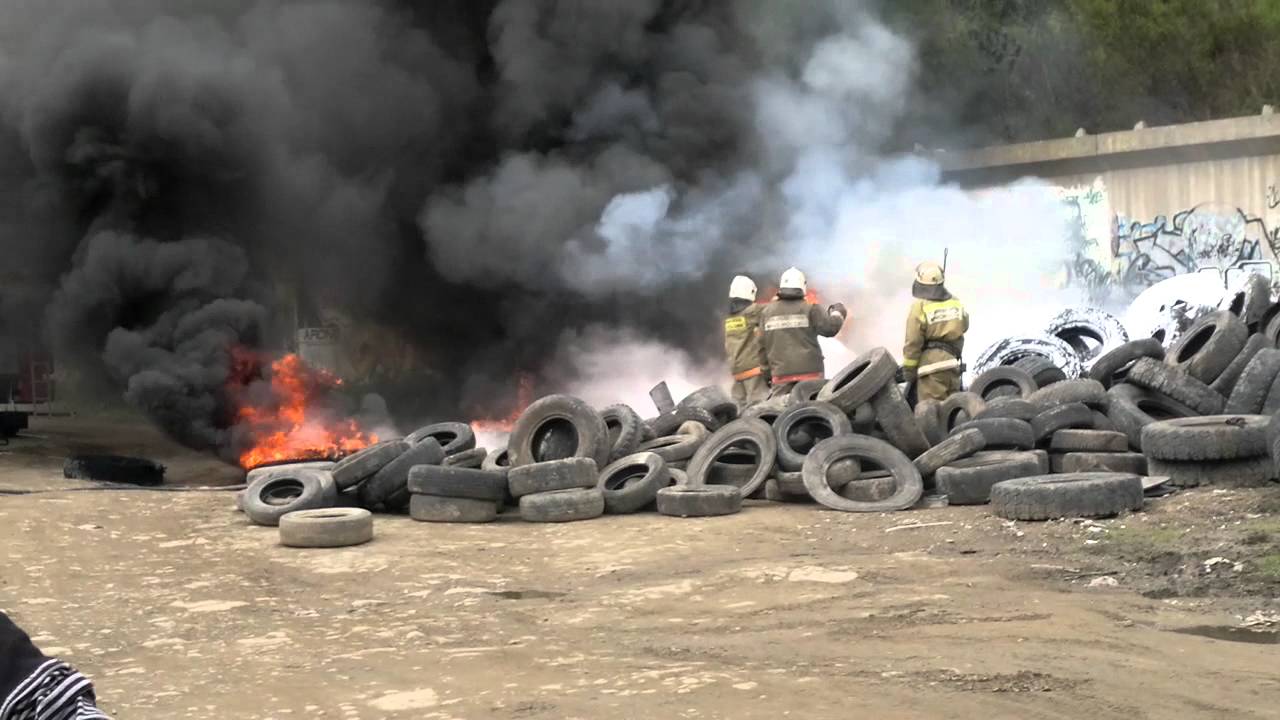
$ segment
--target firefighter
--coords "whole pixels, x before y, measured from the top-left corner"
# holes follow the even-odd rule
[[[931,400],[942,401],[960,389],[963,366],[961,361],[964,337],[969,325],[968,314],[960,301],[952,296],[944,286],[944,270],[934,262],[925,262],[917,266],[912,291],[915,300],[910,307],[906,325],[903,359],[903,378],[908,382],[915,383],[918,401]]]
[[[782,274],[776,299],[764,308],[761,319],[766,361],[770,374],[774,397],[785,396],[797,382],[824,378],[823,356],[817,340],[818,336],[833,337],[841,329],[847,312],[842,304],[836,304],[824,309],[806,300],[807,285],[805,275],[798,269],[792,267]]]
[[[755,283],[748,277],[740,275],[732,279],[729,290],[729,313],[724,323],[725,349],[733,378],[732,399],[742,407],[765,399],[769,392],[767,366],[765,362],[762,333],[760,323],[763,306],[756,304],[757,289]]]

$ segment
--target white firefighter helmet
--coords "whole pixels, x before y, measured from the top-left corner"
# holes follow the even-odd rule
[[[783,290],[789,289],[803,292],[807,292],[807,282],[805,274],[797,268],[791,267],[782,274],[780,279],[779,288]]]
[[[732,279],[729,289],[729,299],[739,299],[754,302],[757,296],[757,289],[756,285],[749,277],[742,275],[738,275]]]
[[[921,285],[928,286],[938,286],[944,284],[944,273],[941,267],[936,263],[929,261],[921,262],[916,268],[915,273],[915,281]]]

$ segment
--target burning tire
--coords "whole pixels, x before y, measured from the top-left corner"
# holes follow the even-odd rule
[[[526,495],[520,498],[519,507],[521,518],[528,522],[551,523],[577,521],[597,518],[605,513],[604,492],[594,487],[586,489],[570,489]]]
[[[434,439],[429,438],[408,448],[392,461],[386,464],[371,477],[359,485],[357,491],[361,506],[369,510],[400,511],[407,507],[410,494],[408,484],[411,469],[418,465],[439,465],[444,459],[442,448]]]
[[[886,512],[907,509],[916,503],[923,493],[923,482],[919,471],[901,451],[884,441],[860,435],[847,435],[826,440],[818,444],[806,459],[802,472],[804,485],[811,497],[824,506],[846,512]],[[831,490],[827,479],[833,464],[844,459],[857,459],[862,467],[878,467],[888,472],[894,478],[895,490],[892,495],[881,500],[866,502],[850,500]]]
[[[847,415],[835,406],[829,403],[818,401],[793,405],[787,408],[772,426],[777,444],[777,464],[784,471],[798,471],[803,465],[805,457],[816,443],[826,438],[852,433],[852,425]]]
[[[413,494],[409,506],[409,515],[414,520],[422,522],[451,523],[484,523],[496,520],[498,513],[498,503],[492,501],[467,498],[446,497],[422,494]]]
[[[628,405],[618,404],[604,408],[600,413],[609,435],[610,448],[609,461],[613,462],[636,452],[643,439],[644,433],[644,423],[638,413]]]
[[[1168,351],[1167,361],[1186,372],[1192,377],[1206,384],[1214,382],[1243,350],[1250,333],[1242,320],[1228,312],[1221,311],[1199,318]]]
[[[1089,377],[1099,382],[1106,388],[1122,381],[1134,362],[1143,357],[1147,357],[1157,360],[1165,360],[1165,348],[1155,338],[1146,338],[1128,342],[1104,354],[1094,362],[1089,372]]]
[[[891,383],[898,368],[897,364],[884,348],[875,348],[865,354],[860,356],[829,380],[817,396],[818,400],[830,403],[846,413],[852,413],[861,405],[869,402],[882,388]]]
[[[1094,308],[1073,308],[1065,310],[1051,320],[1045,330],[1046,334],[1064,341],[1076,352],[1082,362],[1088,364],[1094,359],[1128,342],[1129,336],[1123,324],[1114,316],[1104,311]]]
[[[733,448],[753,452],[757,463],[754,472],[744,485],[738,488],[743,498],[751,494],[772,474],[778,452],[777,441],[771,427],[759,420],[737,420],[725,426],[711,435],[692,457],[687,470],[691,486],[696,487],[707,485],[712,464]]]
[[[703,486],[670,487],[659,490],[657,496],[657,510],[661,515],[677,517],[709,517],[733,514],[741,511],[743,495],[731,486]]]
[[[1041,389],[1052,382],[1050,368],[1055,368],[1067,378],[1077,378],[1083,376],[1083,366],[1079,353],[1065,341],[1051,335],[1036,336],[1004,339],[991,345],[980,354],[975,365],[975,371],[981,374],[993,368],[1007,365],[1021,368],[1029,373]],[[1042,360],[1035,364],[1036,369],[1018,362],[1029,357],[1038,357]]]
[[[404,440],[411,445],[417,444],[428,438],[433,439],[441,446],[445,456],[451,456],[460,452],[472,449],[476,446],[476,440],[473,428],[468,424],[456,422],[445,422],[424,426],[406,436]]]
[[[258,525],[277,526],[281,517],[291,512],[331,507],[336,504],[339,492],[330,472],[314,470],[295,470],[287,474],[263,478],[247,488],[242,499],[243,510],[250,520]]]
[[[339,490],[346,490],[354,487],[369,478],[409,449],[409,443],[403,440],[390,440],[370,446],[344,458],[335,465],[331,473]]]
[[[279,519],[279,533],[281,544],[288,547],[303,548],[333,548],[354,546],[370,542],[374,536],[373,517],[368,510],[357,508],[329,508],[290,512]]]
[[[1028,477],[1001,482],[991,490],[992,511],[999,517],[1015,520],[1034,521],[1074,517],[1110,517],[1122,512],[1141,510],[1144,499],[1142,484],[1139,475],[1108,473],[1076,473],[1064,475]]]
[[[609,435],[604,421],[596,411],[580,399],[565,395],[551,395],[535,401],[524,412],[516,422],[508,441],[513,468],[551,460],[560,460],[568,457],[589,458],[599,466],[606,466],[610,451]],[[548,457],[540,449],[550,444],[564,447]]]
[[[617,460],[601,471],[597,486],[603,493],[606,514],[634,513],[655,502],[658,490],[669,482],[670,476],[664,460],[652,453],[637,453]]]
[[[512,468],[507,475],[509,491],[514,498],[519,499],[526,495],[551,492],[563,490],[595,488],[599,479],[598,465],[590,458],[571,458],[567,459],[544,462]]]

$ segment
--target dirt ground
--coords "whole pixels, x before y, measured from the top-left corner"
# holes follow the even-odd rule
[[[426,525],[400,517],[378,517],[373,544],[341,550],[296,550],[279,547],[274,529],[250,526],[226,492],[66,492],[0,497],[0,606],[31,632],[43,649],[70,661],[95,679],[103,707],[119,718],[701,718],[1280,718],[1280,486],[1260,490],[1194,491],[1150,501],[1146,512],[1097,523],[1008,523],[974,507],[855,516],[802,505],[749,502],[741,515],[699,521],[639,514],[557,526],[530,525],[511,518],[484,526]],[[36,418],[29,436],[0,449],[0,485],[11,490],[77,487],[59,476],[67,448],[142,452],[169,464],[171,480],[189,486],[236,482],[236,470],[176,448],[137,423]]]

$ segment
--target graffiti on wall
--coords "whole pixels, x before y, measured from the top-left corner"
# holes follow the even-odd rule
[[[1067,270],[1069,283],[1086,288],[1096,299],[1135,295],[1148,286],[1177,275],[1216,267],[1226,279],[1233,271],[1267,262],[1275,263],[1280,242],[1280,227],[1273,229],[1265,218],[1240,207],[1206,203],[1149,219],[1133,219],[1113,210],[1100,178],[1093,185],[1061,189],[1066,227],[1072,253]],[[1266,190],[1265,201],[1269,210],[1280,206],[1280,194],[1273,185]],[[1105,227],[1098,218],[1105,212]]]

